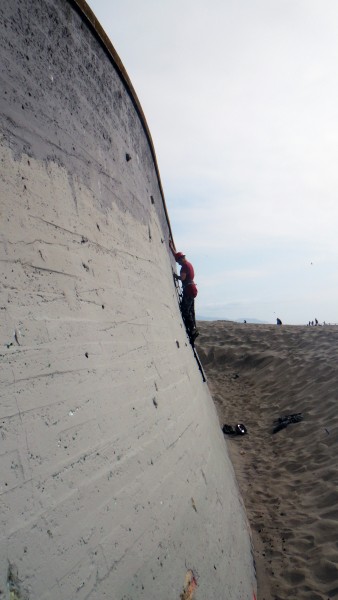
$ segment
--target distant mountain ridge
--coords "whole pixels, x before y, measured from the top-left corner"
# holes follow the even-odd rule
[[[249,317],[245,318],[229,319],[230,318],[221,317],[207,316],[197,315],[197,321],[230,321],[234,322],[243,323],[246,321],[246,323],[257,324],[270,324],[266,321],[263,321],[255,318],[251,318]]]

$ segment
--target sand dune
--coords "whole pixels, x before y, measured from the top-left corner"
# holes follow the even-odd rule
[[[258,600],[325,600],[338,597],[338,467],[337,462],[338,438],[338,326],[319,327],[256,325],[219,322],[199,322],[200,335],[197,347],[206,372],[221,424],[244,423],[248,430],[248,436],[227,436],[227,442],[253,533],[258,580]],[[289,425],[276,434],[272,433],[275,418],[301,412],[304,420]]]

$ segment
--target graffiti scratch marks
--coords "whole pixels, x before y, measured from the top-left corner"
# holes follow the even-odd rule
[[[194,591],[195,591],[197,587],[197,583],[196,579],[192,570],[189,570],[186,575],[185,580],[184,588],[180,596],[180,600],[193,600]]]

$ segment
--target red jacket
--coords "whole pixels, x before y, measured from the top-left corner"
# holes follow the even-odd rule
[[[180,277],[184,273],[186,274],[186,278],[182,281],[183,291],[184,295],[191,297],[196,297],[198,292],[196,285],[193,280],[194,280],[194,270],[192,264],[186,260],[185,261],[181,268],[180,273]]]

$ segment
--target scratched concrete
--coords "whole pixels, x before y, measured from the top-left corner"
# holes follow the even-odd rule
[[[13,0],[0,4],[1,30],[1,154],[0,423],[0,599],[69,600],[75,599],[143,600],[215,599],[252,600],[256,586],[248,526],[209,391],[200,374],[182,324],[172,277],[173,263],[167,248],[170,229],[152,142],[140,105],[120,62],[85,4],[61,0]]]

